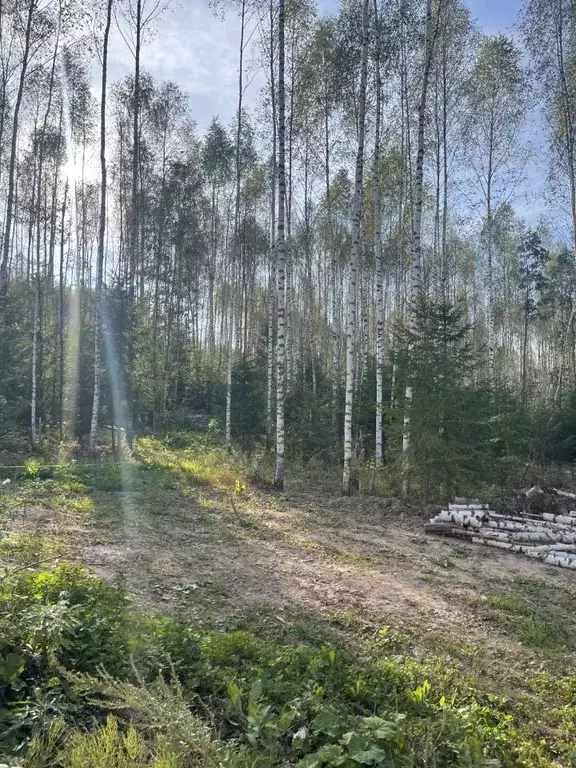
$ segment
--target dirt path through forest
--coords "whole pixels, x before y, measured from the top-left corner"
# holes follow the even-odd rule
[[[503,622],[501,614],[494,610],[494,600],[521,601],[523,619],[535,615],[567,637],[576,636],[573,600],[576,593],[576,573],[513,554],[458,541],[423,534],[424,515],[407,514],[396,500],[362,497],[345,498],[322,491],[275,494],[252,491],[234,498],[226,492],[192,488],[188,494],[152,487],[143,492],[106,493],[93,497],[95,508],[92,517],[64,516],[41,507],[27,509],[16,524],[64,540],[73,556],[110,581],[127,586],[137,603],[206,627],[219,627],[250,618],[288,625],[299,616],[324,621],[354,638],[387,626],[412,638],[410,653],[417,658],[439,653],[464,660],[493,679],[495,666],[515,667],[521,677],[525,664],[537,663],[529,648]]]
[[[139,603],[210,627],[255,614],[286,624],[296,614],[312,614],[360,632],[390,625],[419,639],[416,656],[442,651],[456,656],[475,648],[486,661],[497,658],[506,663],[526,662],[526,648],[519,654],[519,641],[496,627],[485,604],[487,595],[518,595],[539,614],[542,610],[568,634],[576,632],[572,608],[576,587],[576,574],[513,554],[424,535],[422,518],[406,515],[391,500],[360,497],[348,499],[324,493],[286,493],[280,496],[256,492],[232,500],[230,494],[194,489],[186,499],[180,493],[153,488],[145,493],[114,493],[97,496],[94,518],[84,524],[59,520],[57,515],[44,512],[34,525],[45,531],[66,528],[66,537],[77,557],[109,580],[126,585]]]

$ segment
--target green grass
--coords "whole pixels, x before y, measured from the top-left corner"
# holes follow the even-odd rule
[[[376,561],[372,557],[346,552],[342,552],[334,555],[332,558],[334,562],[346,565],[367,566],[374,565]]]
[[[163,471],[167,479],[171,478],[175,487],[186,485],[208,486],[218,490],[233,490],[244,487],[244,478],[250,471],[250,466],[245,457],[238,455],[230,457],[221,444],[202,437],[190,438],[186,447],[182,447],[181,440],[177,440],[174,447],[174,438],[162,441],[153,437],[142,437],[137,440],[134,456],[144,466]]]
[[[304,549],[313,551],[321,548],[319,543],[317,541],[305,539],[298,537],[293,537],[292,542],[296,545]]]
[[[58,541],[31,533],[9,532],[0,538],[0,560],[9,564],[14,563],[20,566],[24,564],[37,565],[49,560],[66,557],[67,551],[66,547]]]
[[[555,622],[523,598],[519,596],[510,594],[500,594],[483,597],[480,603],[493,610],[487,615],[489,619],[528,647],[543,650],[576,650],[576,642],[574,638],[568,637],[564,630]]]

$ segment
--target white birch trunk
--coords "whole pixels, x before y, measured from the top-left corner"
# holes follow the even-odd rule
[[[239,53],[239,67],[236,136],[236,184],[234,224],[235,244],[239,246],[241,259],[242,246],[239,242],[240,220],[241,172],[241,147],[240,149],[242,126],[243,82],[243,62],[245,23],[246,1],[242,0],[241,9],[241,23]],[[234,291],[232,302],[232,325],[230,335],[230,343],[227,364],[227,371],[225,433],[226,449],[230,454],[232,450],[231,423],[232,397],[232,374],[236,343],[236,324],[237,320],[235,312],[236,298]],[[242,323],[242,303],[240,308],[241,314],[240,327]],[[234,289],[234,280],[232,279],[230,288]],[[232,277],[234,277],[234,267],[232,266]],[[241,332],[241,342],[243,337]]]
[[[274,375],[274,323],[276,287],[276,253],[275,249],[276,231],[276,173],[277,131],[274,59],[274,11],[273,0],[270,0],[270,79],[272,122],[272,167],[271,190],[271,209],[270,248],[271,264],[269,282],[268,313],[267,364],[267,402],[266,425],[266,451],[270,449],[273,427],[273,397]]]
[[[487,250],[488,294],[488,316],[487,320],[488,332],[488,352],[489,374],[491,391],[492,397],[495,383],[495,331],[494,308],[494,288],[493,269],[492,246],[492,195],[491,190],[492,172],[492,146],[490,147],[487,190]]]
[[[395,396],[396,388],[397,364],[396,362],[393,362],[392,368],[391,381],[391,385],[390,406],[393,410],[396,406],[396,400]]]
[[[376,100],[373,181],[373,222],[374,254],[376,270],[377,327],[376,350],[376,404],[375,427],[375,461],[377,466],[383,466],[383,432],[382,428],[383,390],[383,352],[384,330],[383,275],[381,228],[380,183],[380,130],[381,108],[381,91],[382,87],[380,69],[380,33],[377,0],[374,0],[374,5],[376,36],[375,74]]]
[[[32,361],[32,387],[31,410],[31,444],[33,449],[36,449],[38,443],[37,432],[37,370],[38,348],[39,320],[39,298],[40,287],[39,285],[40,277],[39,273],[36,278],[34,308],[33,338]]]
[[[284,459],[285,455],[284,430],[284,406],[286,363],[285,271],[286,261],[284,228],[285,224],[286,181],[285,166],[285,45],[285,0],[279,0],[279,62],[278,75],[279,79],[278,96],[279,123],[278,130],[278,210],[276,255],[277,259],[277,338],[276,361],[277,365],[276,388],[276,452],[275,487],[282,491],[284,483]]]
[[[332,419],[335,439],[337,439],[337,433],[338,395],[340,380],[339,360],[340,358],[340,320],[338,310],[337,293],[336,262],[333,257],[332,264],[332,356],[331,360],[332,372],[332,397],[331,401]]]
[[[275,264],[276,257],[275,250],[275,244],[271,245],[271,256],[272,262],[269,283],[267,345],[267,378],[266,433],[266,440],[267,450],[269,449],[272,436],[273,426],[273,398],[274,376],[274,321],[275,299],[276,265]]]
[[[226,449],[230,454],[232,451],[231,421],[232,393],[232,376],[235,345],[235,302],[233,297],[232,302],[232,309],[231,313],[232,317],[231,324],[229,349],[227,363],[226,396],[225,425],[225,439]]]
[[[342,493],[350,496],[351,486],[351,470],[353,449],[352,434],[353,389],[354,385],[354,349],[356,338],[356,288],[358,261],[360,246],[359,242],[362,205],[363,183],[364,141],[365,127],[366,91],[368,50],[368,0],[363,1],[363,35],[361,72],[358,114],[358,146],[356,162],[355,179],[354,204],[352,220],[352,244],[349,268],[347,307],[346,376],[344,439],[344,463],[342,485]]]
[[[106,150],[106,100],[108,44],[111,22],[113,0],[108,0],[107,13],[103,44],[101,94],[100,158],[101,170],[100,211],[99,220],[98,249],[95,300],[94,337],[94,387],[92,413],[89,440],[90,452],[95,450],[98,422],[101,386],[101,335],[102,313],[103,268],[106,225],[106,197],[107,187]]]

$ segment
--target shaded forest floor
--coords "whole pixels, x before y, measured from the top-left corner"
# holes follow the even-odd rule
[[[576,581],[574,573],[517,555],[423,534],[426,512],[405,508],[399,500],[361,496],[344,499],[324,484],[310,487],[310,481],[289,481],[282,495],[249,487],[240,474],[245,467],[195,467],[189,450],[169,449],[153,440],[141,445],[137,460],[121,471],[114,463],[95,468],[74,465],[62,479],[38,479],[14,508],[11,525],[14,534],[39,534],[66,557],[86,564],[104,579],[127,587],[139,605],[207,627],[222,628],[251,621],[285,625],[303,620],[325,623],[355,641],[387,625],[404,634],[416,659],[435,653],[465,660],[469,668],[502,684],[499,669],[524,675],[526,663],[539,665],[539,652],[576,651],[576,615],[573,610]],[[16,502],[19,492],[17,485],[9,492]],[[88,485],[80,482],[88,472]]]
[[[359,653],[377,637],[397,659],[440,660],[459,669],[486,693],[513,697],[529,689],[528,677],[573,675],[576,659],[575,573],[516,555],[423,534],[424,511],[404,507],[398,500],[360,496],[344,499],[324,483],[289,478],[284,494],[253,488],[245,480],[247,468],[241,457],[223,464],[221,456],[198,455],[198,447],[174,447],[149,438],[141,440],[132,460],[120,465],[106,458],[97,466],[72,461],[53,473],[33,464],[24,477],[4,487],[0,499],[6,520],[0,558],[7,565],[15,553],[32,567],[60,560],[82,562],[108,581],[127,588],[136,605],[209,629],[249,628],[262,633],[327,632]],[[543,740],[547,737],[547,725],[539,726]]]

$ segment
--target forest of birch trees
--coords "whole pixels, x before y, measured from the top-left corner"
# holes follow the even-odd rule
[[[155,0],[0,0],[0,434],[27,432],[34,450],[50,435],[95,450],[104,438],[121,451],[146,430],[187,430],[198,413],[206,414],[230,450],[263,451],[275,459],[275,487],[283,488],[285,466],[327,465],[343,467],[342,492],[349,495],[366,467],[396,492],[430,498],[504,481],[521,467],[573,460],[576,452],[576,11],[571,0],[527,0],[510,35],[488,35],[476,24],[463,0],[343,0],[333,15],[322,15],[312,0],[235,0],[216,9],[237,22],[237,85],[233,119],[214,117],[205,131],[196,129],[194,108],[179,82],[158,82],[147,72],[147,47],[169,6]],[[109,37],[120,34],[132,72],[119,82],[110,76]]]

